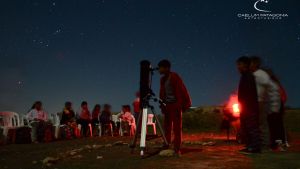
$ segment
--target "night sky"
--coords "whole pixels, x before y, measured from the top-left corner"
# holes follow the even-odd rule
[[[263,58],[265,66],[272,68],[279,77],[288,92],[288,105],[295,107],[300,107],[300,54],[300,0],[270,0],[268,4],[262,4],[261,8],[266,8],[274,13],[283,13],[288,14],[287,18],[272,20],[248,20],[238,17],[237,13],[261,13],[252,8],[255,0],[225,1],[174,0],[59,0],[1,0],[0,11],[0,111],[8,110],[26,113],[34,101],[41,100],[44,104],[45,109],[50,113],[61,111],[65,101],[73,101],[75,111],[79,108],[80,102],[84,100],[88,102],[91,110],[96,103],[111,103],[114,111],[119,111],[122,104],[131,104],[139,87],[139,62],[144,59],[148,59],[156,66],[161,59],[170,59],[173,65],[172,69],[180,74],[190,92],[194,106],[222,104],[237,87],[239,78],[235,65],[235,60],[242,55],[258,55]],[[155,73],[153,85],[154,91],[158,94],[160,76]]]

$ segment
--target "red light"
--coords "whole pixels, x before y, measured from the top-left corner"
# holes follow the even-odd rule
[[[240,105],[238,101],[238,96],[236,94],[232,94],[229,99],[226,105],[226,109],[231,112],[234,117],[240,117],[240,111],[241,109]]]
[[[234,117],[239,117],[240,115],[240,107],[238,103],[236,103],[232,105],[232,109],[233,111],[232,112]]]

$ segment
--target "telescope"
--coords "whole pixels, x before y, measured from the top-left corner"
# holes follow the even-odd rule
[[[150,101],[158,102],[163,106],[167,105],[159,98],[157,98],[152,90],[152,77],[154,73],[154,72],[158,70],[158,68],[152,68],[151,64],[148,60],[144,60],[140,62],[140,101],[141,99],[140,109],[143,111],[139,113],[139,115],[137,125],[137,131],[135,134],[134,139],[131,144],[132,152],[136,146],[137,139],[140,132],[140,155],[144,157],[146,145],[146,139],[147,121],[148,113],[152,112],[157,123],[160,131],[161,132],[164,143],[164,147],[168,147],[169,145],[167,141],[163,130],[160,122],[156,114],[154,107],[150,105]]]

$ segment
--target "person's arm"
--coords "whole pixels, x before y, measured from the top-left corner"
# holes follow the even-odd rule
[[[33,119],[33,110],[30,110],[26,116],[26,117],[28,121],[32,121]]]
[[[180,106],[182,109],[182,111],[186,111],[191,105],[191,100],[188,92],[184,84],[182,78],[181,80],[180,76],[174,73],[172,73],[171,80],[174,87],[174,93],[179,107]]]

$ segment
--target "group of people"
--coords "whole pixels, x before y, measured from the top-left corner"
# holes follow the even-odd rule
[[[64,137],[85,137],[89,136],[90,131],[89,125],[91,125],[93,130],[98,129],[97,125],[101,125],[103,134],[104,134],[107,124],[112,125],[114,131],[120,127],[124,127],[124,133],[129,132],[129,126],[135,123],[135,119],[131,111],[130,105],[122,105],[122,111],[117,115],[117,119],[122,122],[116,122],[112,120],[112,116],[111,105],[107,104],[103,104],[103,111],[100,104],[96,104],[91,113],[88,107],[88,103],[84,100],[81,104],[80,108],[76,113],[74,110],[71,102],[66,102],[62,111],[56,114],[59,118],[59,124],[64,127],[64,132],[67,132]],[[44,111],[43,106],[41,101],[36,101],[33,105],[31,109],[27,114],[27,119],[31,126],[32,127],[31,138],[33,142],[40,142],[44,140],[46,127],[47,125],[52,126],[52,122],[56,120],[50,119],[47,113]],[[82,129],[77,128],[79,123]],[[133,105],[137,104],[135,100]]]
[[[264,147],[270,147],[274,150],[278,149],[283,150],[283,146],[288,146],[283,121],[284,107],[287,97],[283,87],[272,71],[261,68],[261,61],[259,57],[250,57],[242,56],[237,61],[237,67],[241,75],[238,91],[238,100],[241,107],[240,118],[241,138],[246,147],[240,151],[246,153],[260,153]],[[180,151],[182,140],[182,113],[190,108],[191,104],[191,99],[188,91],[179,75],[171,70],[171,63],[167,60],[163,60],[158,63],[158,71],[162,76],[160,82],[160,98],[164,104],[161,105],[161,111],[164,116],[164,131],[169,147],[173,146],[175,153],[180,155]],[[77,129],[77,124],[81,124],[82,128],[83,134],[87,134],[88,124],[95,126],[100,123],[102,125],[113,123],[112,120],[111,106],[107,104],[104,105],[103,111],[101,111],[101,107],[98,103],[90,114],[87,102],[82,102],[80,110],[76,113],[73,111],[71,102],[66,102],[65,106],[62,113],[61,124],[64,124],[75,130]],[[132,114],[129,105],[122,106],[122,112],[117,116],[127,123],[118,125],[128,129],[128,125],[138,120],[139,113],[141,112],[140,93],[137,91],[135,100],[133,104],[134,110],[134,114]],[[42,110],[41,102],[36,102],[32,109],[28,114],[29,119],[47,120],[47,115]],[[174,139],[172,142],[172,130],[174,135]]]
[[[241,130],[241,138],[243,143],[245,143],[245,148],[240,151],[243,153],[259,153],[266,148],[270,148],[273,150],[277,150],[284,151],[288,145],[285,131],[283,123],[284,107],[287,97],[285,90],[278,79],[271,70],[262,68],[260,58],[255,56],[251,57],[242,56],[237,61],[237,67],[241,75],[238,91],[238,99],[241,106],[240,122]]]
[[[180,154],[180,149],[182,141],[182,112],[186,111],[191,105],[191,99],[187,90],[182,80],[178,74],[171,71],[171,63],[167,60],[161,60],[158,65],[160,74],[162,75],[160,85],[160,98],[164,103],[161,107],[162,114],[164,115],[164,130],[168,144],[173,146],[175,153]],[[141,111],[140,94],[138,91],[136,94],[136,98],[133,103],[134,113],[131,113],[130,105],[126,105],[122,106],[122,111],[117,115],[121,120],[121,124],[113,124],[111,106],[108,104],[104,104],[102,112],[99,104],[95,105],[92,112],[89,111],[88,102],[83,101],[79,110],[76,114],[72,107],[72,102],[66,102],[61,115],[60,123],[68,127],[72,132],[76,136],[82,135],[87,137],[89,128],[87,125],[92,124],[93,128],[98,124],[105,126],[107,124],[111,124],[115,127],[121,127],[125,128],[125,132],[129,130],[129,125],[137,121]],[[40,124],[44,124],[48,119],[47,113],[42,109],[42,102],[37,101],[27,115],[28,120],[32,124],[32,141],[37,141],[36,135],[37,135],[36,130],[39,130],[40,125],[33,125],[35,123]],[[81,133],[78,132],[77,124],[81,124]],[[172,141],[172,130],[174,134],[174,141]]]

